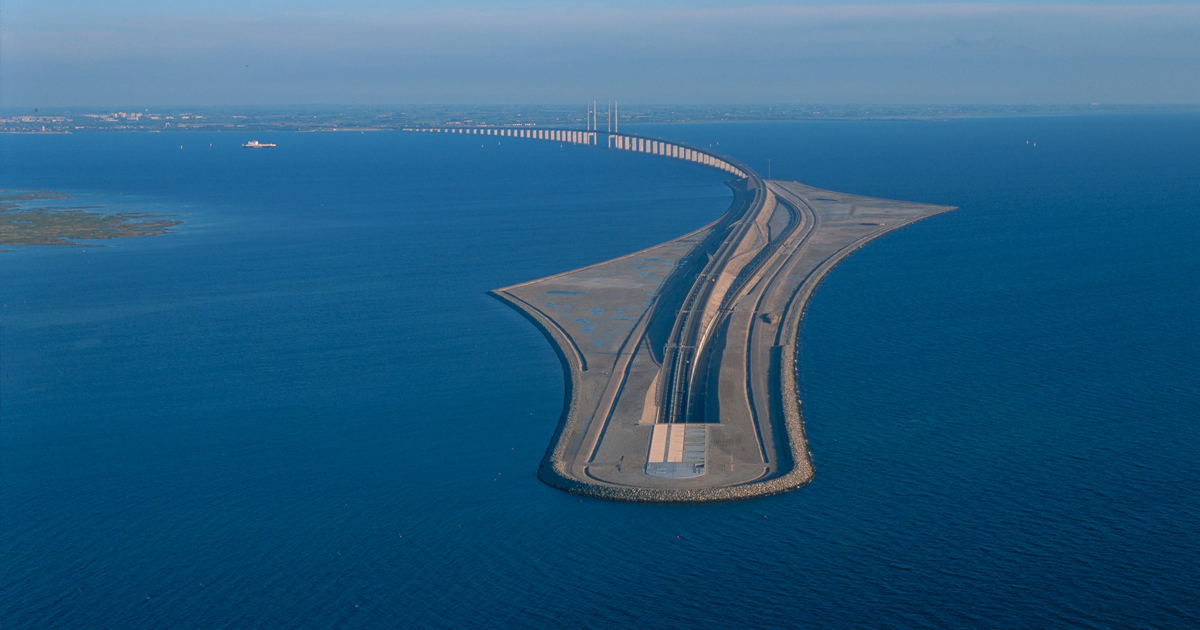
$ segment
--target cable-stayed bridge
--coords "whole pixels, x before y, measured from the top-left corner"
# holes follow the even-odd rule
[[[749,169],[728,158],[707,150],[681,143],[646,136],[594,130],[581,130],[572,128],[483,126],[479,127],[407,127],[405,131],[458,134],[531,139],[573,144],[607,147],[611,149],[655,155],[692,162],[720,170],[740,178],[747,177]]]

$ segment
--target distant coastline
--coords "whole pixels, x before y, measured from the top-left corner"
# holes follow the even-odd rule
[[[196,107],[188,108],[5,107],[0,119],[0,133],[27,134],[54,134],[96,132],[257,132],[386,131],[425,126],[584,126],[588,117],[585,105],[573,106],[457,106],[453,105],[387,106]],[[984,117],[1060,116],[1200,112],[1200,105],[1116,105],[1094,104],[1056,105],[756,105],[620,105],[620,124],[655,124],[824,120],[943,120]],[[599,121],[603,122],[605,113],[601,108]]]

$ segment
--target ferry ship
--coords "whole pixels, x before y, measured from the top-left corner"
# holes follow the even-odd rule
[[[271,148],[276,147],[276,144],[270,143],[261,143],[256,140],[252,140],[242,145],[243,148]]]

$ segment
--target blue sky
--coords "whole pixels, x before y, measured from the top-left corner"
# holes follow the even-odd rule
[[[1140,4],[1105,2],[965,2],[767,3],[648,0],[633,2],[437,2],[218,0],[200,2],[133,0],[4,0],[0,15],[0,106],[102,106],[470,103],[574,103],[590,99],[645,103],[1200,103],[1200,3]]]

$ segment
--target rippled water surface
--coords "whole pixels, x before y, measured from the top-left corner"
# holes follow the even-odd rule
[[[639,131],[717,148],[772,176],[847,192],[961,206],[877,240],[839,265],[810,302],[800,345],[801,399],[817,470],[813,484],[777,497],[710,505],[635,505],[583,499],[542,486],[534,475],[562,405],[562,374],[552,350],[531,325],[483,292],[614,257],[680,235],[718,216],[732,198],[718,172],[664,159],[538,142],[405,134],[257,134],[275,150],[244,151],[233,134],[0,136],[0,186],[52,190],[117,211],[167,212],[186,221],[174,234],[67,247],[17,248],[0,254],[0,494],[0,618],[6,628],[453,628],[465,627],[1194,628],[1200,621],[1200,220],[1200,116],[1166,115],[646,127]]]

